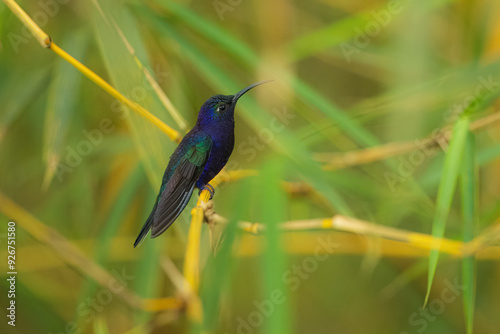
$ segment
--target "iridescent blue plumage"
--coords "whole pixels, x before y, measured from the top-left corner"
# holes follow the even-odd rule
[[[265,82],[258,82],[242,90],[234,95],[216,95],[207,100],[201,107],[196,125],[183,139],[172,155],[164,174],[161,187],[154,206],[150,214],[142,228],[134,244],[135,248],[151,229],[151,238],[155,238],[164,232],[176,220],[187,204],[196,186],[199,190],[208,189],[212,192],[208,184],[222,169],[227,162],[234,148],[234,112],[237,101],[241,96],[254,87]]]

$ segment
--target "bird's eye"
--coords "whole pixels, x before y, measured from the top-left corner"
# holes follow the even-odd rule
[[[218,111],[224,111],[226,109],[226,105],[222,103],[218,105],[217,110]]]

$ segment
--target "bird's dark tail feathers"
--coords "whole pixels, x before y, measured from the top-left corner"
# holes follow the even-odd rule
[[[151,229],[153,225],[155,213],[157,208],[157,202],[156,202],[149,216],[143,226],[137,238],[134,243],[134,248],[138,246],[141,242],[147,235]]]
[[[196,148],[199,146],[195,146],[190,152],[188,156],[176,168],[172,176],[165,181],[165,177],[155,204],[153,209],[141,230],[134,244],[134,248],[138,245],[148,233],[151,229],[151,238],[155,238],[163,233],[170,227],[187,205],[190,199],[198,179],[203,169],[201,165],[205,163],[206,157],[206,153],[200,157],[196,155]],[[168,167],[165,174],[167,176]],[[190,160],[194,158],[194,162]]]
[[[189,188],[185,189],[180,189],[180,191],[176,192],[175,196],[165,196],[165,199],[161,198],[158,203],[158,208],[156,211],[154,218],[155,222],[151,230],[151,238],[156,238],[167,230],[173,223],[182,212],[189,202],[195,186],[193,181],[193,184]]]

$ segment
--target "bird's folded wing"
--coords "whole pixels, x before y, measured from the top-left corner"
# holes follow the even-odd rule
[[[209,136],[203,138],[194,145],[182,156],[179,164],[171,178],[166,184],[164,189],[161,194],[155,214],[151,233],[151,237],[154,238],[163,233],[176,219],[188,203],[194,189],[196,182],[200,175],[205,165],[211,150],[212,142]]]

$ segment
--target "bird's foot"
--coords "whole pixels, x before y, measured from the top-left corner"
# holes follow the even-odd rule
[[[204,185],[201,189],[200,188],[199,196],[203,190],[207,190],[210,194],[210,201],[213,198],[215,191],[213,187],[209,184]]]

